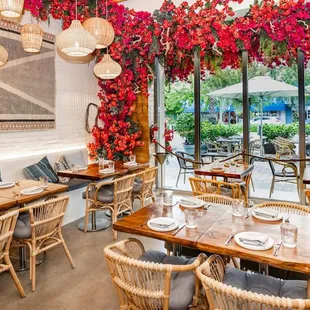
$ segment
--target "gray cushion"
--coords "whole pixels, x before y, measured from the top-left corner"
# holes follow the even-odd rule
[[[74,164],[79,166],[81,167],[85,167],[86,165],[86,163],[85,163],[82,151],[79,151],[74,153],[66,155],[63,156],[66,162],[70,169],[72,168]]]
[[[107,186],[103,186],[98,193],[98,198],[97,196],[98,201],[105,203],[109,203],[113,202],[114,198],[114,186],[112,185],[105,185]],[[92,199],[94,199],[94,192],[92,191],[89,192],[89,197]],[[82,195],[82,199],[86,199],[86,193],[85,191]]]
[[[70,179],[70,181],[69,182],[65,182],[61,184],[68,185],[69,187],[68,191],[73,191],[73,190],[85,187],[90,183],[90,181],[82,179],[77,179],[73,178],[75,179]]]
[[[27,179],[36,180],[38,181],[41,176],[45,176],[48,178],[48,182],[54,183],[58,183],[59,181],[57,174],[54,171],[48,160],[46,156],[43,158],[36,164],[31,165],[23,169],[24,175],[25,175]]]
[[[134,183],[133,186],[133,190],[131,191],[135,194],[140,193],[142,188],[142,184],[138,183]]]
[[[18,239],[23,239],[32,237],[31,236],[30,218],[28,213],[26,214],[20,214],[18,218],[14,232],[14,237]]]
[[[282,280],[274,278],[273,277],[260,274],[251,274],[232,267],[226,267],[226,270],[223,282],[224,283],[240,289],[266,295],[282,297],[295,299],[296,298],[303,299],[307,299],[307,282],[300,280]]]
[[[170,296],[169,306],[169,310],[186,310],[192,302],[194,293],[195,286],[195,282],[194,273],[191,271],[187,272],[174,272],[172,275],[171,291]],[[190,264],[197,258],[188,259],[184,257],[172,256],[168,256],[164,253],[157,251],[147,251],[138,259],[145,261],[165,264],[180,265],[185,265]]]

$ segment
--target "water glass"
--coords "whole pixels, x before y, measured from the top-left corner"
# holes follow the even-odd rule
[[[111,169],[109,170],[114,171],[115,167],[115,165],[114,161],[109,161],[108,165],[108,169]]]
[[[130,162],[136,162],[136,155],[132,154],[134,155],[130,155],[129,158]]]
[[[104,157],[99,157],[98,163],[99,165],[99,170],[104,169],[104,164],[105,160]]]
[[[41,176],[39,179],[40,183],[40,187],[43,188],[47,188],[48,186],[48,177],[44,176]]]
[[[290,223],[286,222],[285,222],[280,225],[281,232],[281,238],[283,246],[290,248],[294,248],[297,246],[297,242],[298,228],[294,225]]]
[[[197,209],[185,209],[184,213],[185,215],[186,228],[193,229],[197,227],[197,223],[198,211]]]
[[[173,191],[167,190],[168,191],[164,191],[163,194],[163,201],[164,205],[171,206],[172,206],[173,198]]]
[[[244,213],[244,204],[242,200],[236,199],[235,199],[232,204],[232,212],[233,216],[239,217],[243,217]]]
[[[73,164],[71,170],[73,173],[77,173],[79,170],[79,165],[75,164]]]

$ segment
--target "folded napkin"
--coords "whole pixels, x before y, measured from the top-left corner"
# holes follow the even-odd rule
[[[193,200],[189,200],[181,199],[179,203],[180,204],[182,205],[183,204],[191,206],[193,206],[197,205],[197,202]]]
[[[13,183],[11,182],[0,182],[0,187],[5,186],[11,185]]]
[[[251,245],[255,245],[255,246],[259,245],[263,246],[268,241],[269,237],[268,235],[262,234],[256,234],[254,235],[249,235],[242,238],[239,238],[239,240],[243,243]]]
[[[137,163],[135,162],[128,162],[124,163],[124,166],[137,166]]]
[[[254,209],[253,211],[255,214],[256,215],[269,218],[274,218],[278,217],[279,213],[277,211],[264,209],[262,208],[257,208],[259,209]]]
[[[23,190],[25,191],[23,192],[31,193],[36,192],[42,189],[40,188],[42,187],[33,186],[35,187],[31,187]]]

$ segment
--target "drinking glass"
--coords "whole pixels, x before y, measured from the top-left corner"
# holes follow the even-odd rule
[[[197,227],[197,223],[198,211],[197,209],[185,209],[184,213],[185,215],[186,228],[193,229]]]
[[[109,161],[108,165],[108,169],[111,169],[109,170],[114,171],[115,165],[114,161]]]
[[[79,171],[79,165],[75,164],[73,164],[71,170],[74,174],[75,173]]]
[[[48,177],[44,176],[41,176],[39,179],[40,183],[40,187],[43,188],[47,188],[48,186]]]
[[[105,162],[104,157],[99,157],[98,163],[99,165],[99,170],[104,169],[104,160]]]
[[[242,200],[236,199],[235,199],[232,204],[232,212],[233,216],[239,217],[243,217],[244,213],[244,204]]]
[[[236,172],[236,163],[234,161],[230,161],[230,171],[232,172]]]
[[[136,156],[134,155],[130,155],[129,159],[131,163],[132,162],[136,162]]]
[[[167,190],[168,191],[164,191],[163,194],[163,201],[164,205],[171,206],[172,206],[173,198],[173,191]]]
[[[281,238],[283,246],[290,248],[294,248],[297,246],[297,242],[298,228],[294,225],[290,223],[286,222],[285,222],[280,225],[281,232]]]

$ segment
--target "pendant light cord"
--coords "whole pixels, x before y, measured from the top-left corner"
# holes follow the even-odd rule
[[[106,0],[106,19],[108,22],[108,1]],[[109,48],[107,45],[107,54],[109,54]]]

